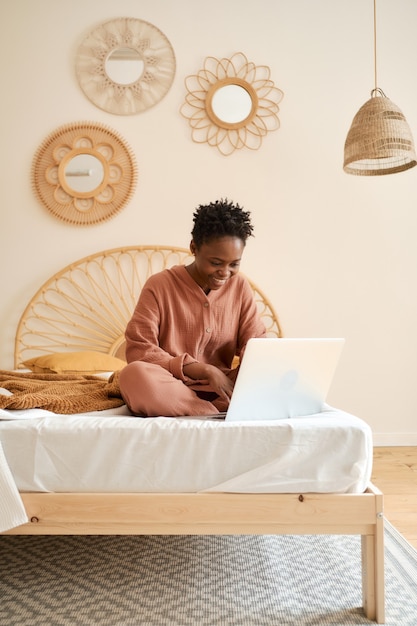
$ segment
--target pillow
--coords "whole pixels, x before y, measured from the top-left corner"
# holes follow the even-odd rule
[[[126,360],[126,341],[123,341],[119,347],[116,351],[114,355],[116,357],[123,360]]]
[[[36,373],[71,373],[92,374],[104,372],[113,372],[121,369],[126,365],[126,361],[107,354],[94,351],[81,351],[75,352],[54,353],[45,355],[27,360],[23,363],[25,367]]]

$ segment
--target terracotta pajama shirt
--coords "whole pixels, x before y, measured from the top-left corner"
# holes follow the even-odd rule
[[[248,338],[265,336],[265,328],[259,316],[252,289],[244,276],[236,273],[221,289],[210,291],[208,296],[191,277],[184,266],[174,266],[150,277],[143,288],[134,312],[126,330],[126,357],[129,364],[120,372],[120,388],[126,404],[134,414],[146,416],[173,416],[214,414],[227,409],[227,405],[208,386],[184,375],[182,366],[195,362],[205,362],[216,366],[235,381],[236,371],[231,368],[234,355],[242,356]]]

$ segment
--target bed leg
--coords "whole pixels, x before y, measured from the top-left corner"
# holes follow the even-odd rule
[[[375,533],[371,535],[362,535],[361,540],[362,564],[362,586],[363,608],[368,619],[374,620],[379,624],[385,624],[385,590],[384,567],[384,533],[383,514],[379,512],[375,528]]]

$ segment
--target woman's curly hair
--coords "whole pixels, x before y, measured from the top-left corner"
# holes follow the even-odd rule
[[[195,211],[193,215],[194,226],[192,232],[192,237],[197,247],[214,239],[225,237],[239,237],[245,244],[248,237],[253,234],[253,227],[250,220],[250,212],[245,211],[236,203],[230,202],[226,199],[221,199],[206,205],[200,205]]]

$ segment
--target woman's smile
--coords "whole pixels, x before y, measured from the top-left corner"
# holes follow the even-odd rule
[[[212,277],[209,277],[216,286],[220,287],[224,285],[228,281],[229,277],[227,278],[221,278],[214,276],[210,276]]]

